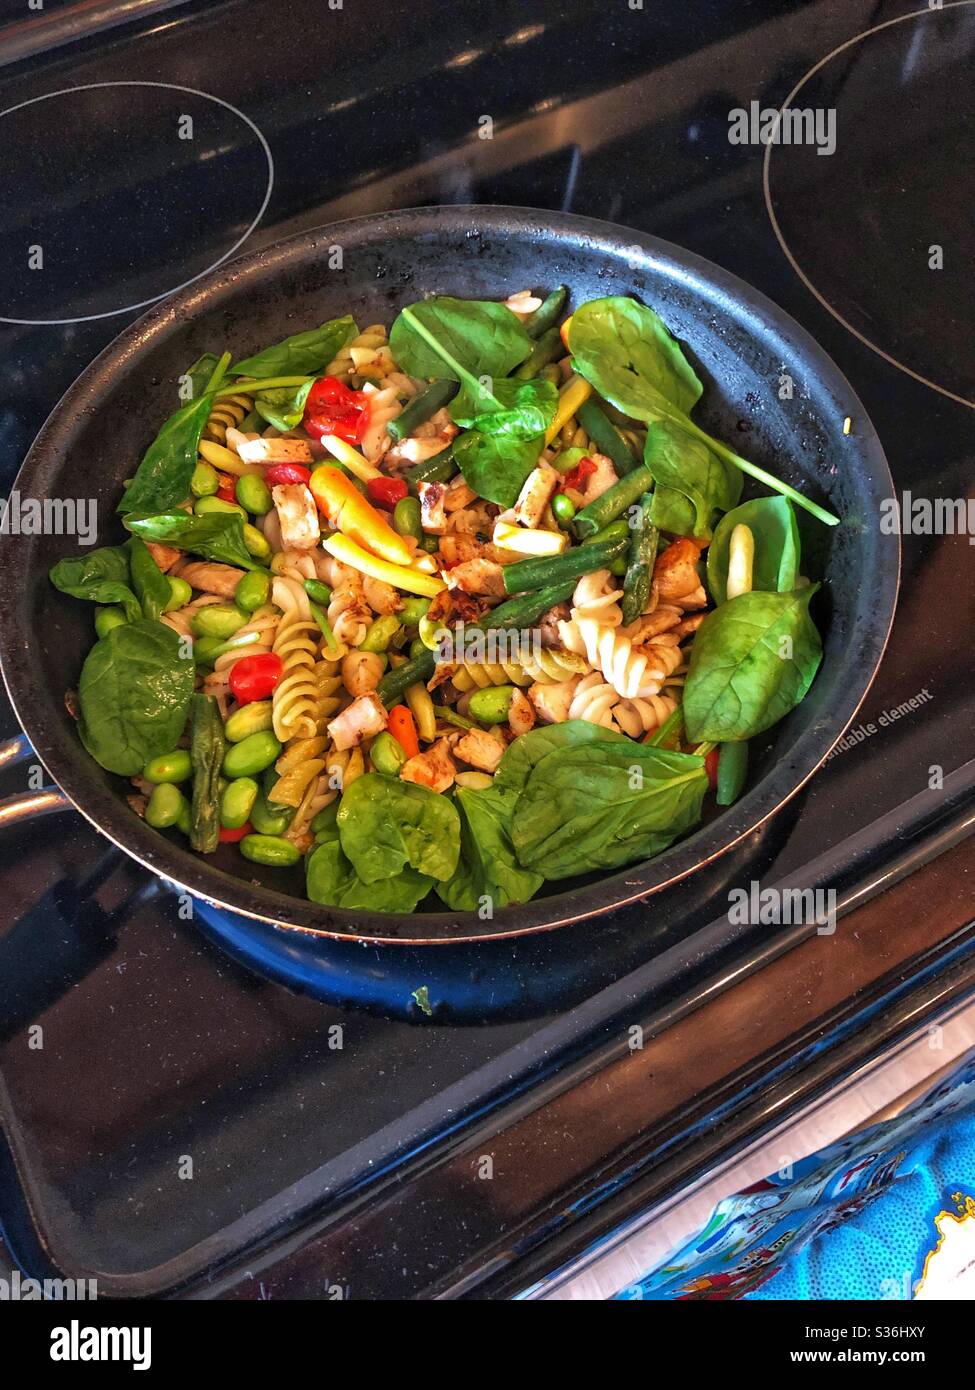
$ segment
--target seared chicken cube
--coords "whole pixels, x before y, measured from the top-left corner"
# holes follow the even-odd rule
[[[283,547],[287,549],[310,550],[317,546],[322,536],[318,511],[312,492],[303,483],[277,484],[271,489],[280,524]]]
[[[355,699],[351,705],[327,724],[327,731],[337,752],[356,747],[366,738],[372,738],[384,729],[387,723],[387,713],[378,695],[370,692]]]
[[[184,564],[180,577],[196,590],[229,598],[233,597],[240,579],[244,576],[245,571],[222,563],[201,561]]]
[[[421,523],[423,531],[434,534],[442,534],[446,531],[447,523],[444,507],[445,487],[441,482],[420,482],[417,486],[421,507]]]
[[[504,744],[482,729],[472,729],[461,736],[455,743],[454,752],[458,758],[478,769],[493,774],[506,750]]]
[[[530,686],[526,693],[540,721],[544,723],[561,723],[568,719],[569,711],[579,678],[575,677],[569,681],[550,684],[536,683]]]
[[[450,754],[450,747],[447,739],[440,739],[426,751],[410,757],[400,770],[400,779],[426,787],[437,793],[445,792],[453,784],[456,770]]]
[[[546,464],[541,464],[532,471],[523,486],[514,507],[514,522],[529,528],[537,527],[541,521],[550,500],[560,480],[560,475],[555,469]]]
[[[313,460],[310,444],[307,440],[289,438],[260,438],[246,439],[238,443],[238,455],[245,463],[264,464],[274,464],[287,463],[310,464]]]
[[[475,558],[455,566],[445,573],[450,587],[469,594],[503,597],[507,594],[504,584],[504,572],[502,566],[493,561],[481,558]]]

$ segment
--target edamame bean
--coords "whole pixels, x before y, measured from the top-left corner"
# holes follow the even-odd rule
[[[272,732],[262,731],[250,734],[238,743],[233,744],[226,752],[222,765],[222,772],[227,778],[253,777],[267,768],[277,759],[281,751],[281,745]]]
[[[305,591],[312,600],[322,606],[326,606],[331,602],[332,590],[328,585],[316,579],[305,579],[304,584]]]
[[[401,626],[398,616],[387,615],[376,618],[370,625],[358,648],[361,651],[376,653],[385,652],[391,640]]]
[[[194,505],[194,512],[199,515],[204,515],[210,513],[226,513],[238,515],[246,522],[246,512],[238,504],[229,502],[216,496],[206,495],[199,498]]]
[[[272,700],[250,702],[233,712],[225,722],[224,729],[225,738],[232,743],[239,743],[252,734],[272,729]]]
[[[170,598],[163,611],[169,612],[182,607],[189,603],[192,597],[192,588],[188,582],[178,577],[170,577],[168,582],[170,586]]]
[[[289,807],[277,807],[270,804],[263,792],[259,792],[250,811],[250,821],[255,831],[261,834],[279,836],[286,830],[294,815],[294,809]]]
[[[234,601],[237,607],[249,615],[268,602],[271,590],[271,576],[263,571],[255,570],[247,573],[238,583],[234,593]]]
[[[570,498],[565,493],[558,493],[552,498],[551,505],[552,513],[561,528],[565,529],[569,526],[576,514],[576,509]]]
[[[189,800],[184,797],[184,803],[175,822],[175,827],[188,838],[191,832],[192,822],[192,808]]]
[[[514,689],[513,685],[500,685],[477,690],[471,695],[468,707],[471,717],[481,723],[499,725],[507,722]]]
[[[310,830],[315,836],[331,830],[337,831],[337,815],[341,801],[337,798],[316,814],[310,824]]]
[[[235,490],[236,501],[248,512],[254,515],[262,516],[269,512],[273,504],[271,492],[263,478],[256,474],[246,474],[237,479]]]
[[[432,554],[438,550],[439,546],[439,538],[433,535],[427,536],[425,535],[420,543],[420,548],[427,553]]]
[[[397,615],[405,626],[417,626],[428,611],[430,606],[430,600],[422,597],[408,597],[403,599],[403,605]]]
[[[97,636],[101,638],[114,628],[127,622],[122,608],[114,606],[105,606],[95,608],[94,623]]]
[[[189,779],[192,774],[191,756],[188,750],[176,749],[150,759],[145,765],[142,771],[143,778],[155,784],[172,783],[180,783]]]
[[[393,514],[393,527],[400,535],[412,537],[418,541],[422,541],[423,535],[421,520],[421,508],[419,500],[411,495],[397,501]]]
[[[249,777],[241,777],[229,783],[221,798],[219,816],[221,826],[226,829],[240,829],[248,820],[259,792],[258,782]]]
[[[202,498],[215,495],[219,489],[220,481],[217,472],[210,464],[201,461],[197,463],[190,481],[190,491],[195,498]]]
[[[258,528],[249,523],[245,522],[243,529],[243,537],[245,545],[250,555],[255,559],[262,562],[270,559],[272,552],[270,544]]]
[[[370,748],[369,756],[376,772],[393,777],[398,777],[400,770],[406,761],[406,754],[399,742],[384,730],[375,737]]]
[[[155,786],[146,806],[145,815],[146,823],[154,828],[163,829],[173,826],[180,817],[183,808],[187,806],[186,799],[177,786],[170,783],[162,783]]]
[[[246,836],[239,842],[241,851],[245,857],[253,862],[272,867],[285,867],[293,865],[300,859],[300,852],[296,845],[281,837],[273,835],[252,834]]]
[[[419,636],[411,642],[409,650],[409,655],[411,659],[415,658],[428,651],[422,639]]]
[[[190,618],[190,626],[194,635],[200,637],[214,637],[224,641],[233,636],[247,621],[247,615],[232,604],[215,604],[197,609]]]

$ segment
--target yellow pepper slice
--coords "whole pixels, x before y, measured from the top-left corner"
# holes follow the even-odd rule
[[[344,440],[336,436],[324,435],[321,439],[322,445],[341,463],[364,483],[381,476],[380,470],[368,462],[360,453]]]
[[[551,443],[559,433],[564,425],[589,398],[592,393],[592,386],[580,376],[572,375],[561,388],[555,418],[544,436],[546,444]]]
[[[438,577],[425,575],[415,570],[379,559],[362,548],[348,537],[340,533],[336,533],[323,539],[322,547],[338,560],[351,566],[363,573],[411,593],[432,598],[447,586]]]

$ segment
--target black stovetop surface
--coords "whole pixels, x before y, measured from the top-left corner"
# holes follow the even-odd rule
[[[415,203],[492,202],[556,208],[627,224],[695,250],[757,286],[809,328],[852,381],[884,442],[898,489],[928,498],[964,498],[973,480],[971,310],[974,3],[919,12],[908,4],[740,2],[631,7],[623,0],[476,0],[328,8],[319,0],[150,6],[144,19],[0,67],[0,292],[0,444],[5,492],[33,435],[64,389],[144,302],[203,272],[246,234],[268,192],[269,148],[274,181],[248,250],[337,217]],[[32,1210],[0,1200],[8,1238],[24,1261],[100,1270],[119,1287],[165,1289],[325,1195],[337,1201],[419,1146],[441,1142],[464,1117],[535,1079],[599,1022],[598,994],[710,919],[731,882],[776,881],[832,849],[853,876],[879,851],[870,827],[970,758],[973,715],[969,630],[971,554],[966,536],[905,535],[900,612],[880,672],[857,722],[875,730],[833,757],[800,797],[741,851],[641,907],[592,925],[526,941],[434,952],[325,947],[319,999],[301,996],[238,965],[206,938],[198,921],[77,816],[55,816],[4,838],[0,1106]],[[763,147],[729,142],[729,109],[777,106],[819,61],[840,48],[801,88],[795,104],[836,108],[836,153],[780,145],[768,161],[768,196],[785,247],[777,240],[763,190]],[[29,762],[1,773],[3,795],[25,790]],[[411,997],[425,983],[436,1012],[427,1020]],[[193,141],[172,136],[186,115],[195,121]],[[26,268],[34,246],[43,247],[43,269]],[[16,732],[4,702],[0,732]]]

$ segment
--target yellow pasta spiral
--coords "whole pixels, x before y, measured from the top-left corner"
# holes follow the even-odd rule
[[[243,419],[253,410],[253,397],[240,393],[215,401],[203,431],[203,437],[225,445],[228,426],[239,429]]]
[[[613,716],[617,725],[623,733],[635,738],[651,732],[661,726],[677,707],[677,701],[672,695],[660,694],[643,699],[627,700],[620,700],[613,709]]]
[[[317,707],[319,692],[314,670],[321,636],[319,629],[311,618],[303,618],[296,609],[282,615],[277,627],[272,649],[282,660],[282,675],[272,695],[272,725],[275,736],[283,743],[293,738],[310,739],[317,732]]]
[[[465,663],[457,668],[451,676],[452,684],[460,691],[465,692],[470,690],[509,683],[524,687],[534,683],[547,684],[564,682],[587,669],[588,664],[584,657],[568,651],[556,649],[542,649],[533,660],[517,663],[511,662],[489,663]]]

